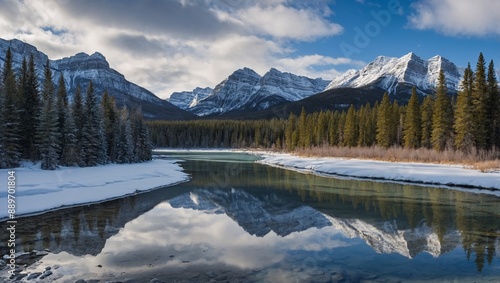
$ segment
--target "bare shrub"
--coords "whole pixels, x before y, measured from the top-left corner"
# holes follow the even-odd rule
[[[493,170],[500,167],[498,166],[500,154],[499,150],[482,150],[472,149],[466,152],[450,149],[439,151],[425,148],[413,149],[398,147],[394,147],[386,148],[377,146],[367,147],[339,147],[321,146],[323,147],[300,148],[296,149],[293,153],[303,156],[318,157],[330,157],[347,158],[370,159],[394,162],[417,162],[426,163],[449,164],[457,164],[466,165],[479,168],[487,168],[484,170]]]

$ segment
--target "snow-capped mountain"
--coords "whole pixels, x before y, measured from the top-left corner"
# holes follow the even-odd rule
[[[170,205],[175,208],[184,208],[198,210],[213,214],[225,214],[236,222],[247,232],[251,235],[262,237],[266,235],[272,231],[278,235],[284,237],[294,232],[304,231],[314,227],[319,228],[332,225],[327,218],[320,212],[308,206],[298,203],[291,202],[281,199],[276,196],[269,196],[265,201],[242,190],[235,189],[228,191],[216,190],[212,191],[200,189],[174,198],[169,201]]]
[[[407,92],[414,86],[423,94],[432,93],[435,88],[440,70],[443,69],[446,79],[448,91],[457,92],[459,88],[462,75],[462,71],[453,63],[446,59],[440,56],[435,56],[427,60],[424,60],[413,53],[409,53],[400,58],[380,56],[360,70],[349,70],[343,74],[333,79],[325,90],[347,87],[358,88],[373,85],[383,88],[392,94],[402,91]]]
[[[202,116],[217,114],[221,114],[237,110],[261,110],[280,103],[290,101],[296,101],[310,96],[323,91],[329,82],[321,79],[312,79],[305,77],[283,72],[273,68],[262,77],[250,68],[244,68],[236,71],[213,89],[213,91],[204,98],[200,98],[207,94],[204,89],[196,89],[191,92],[174,93],[169,99],[169,101],[197,115]]]
[[[63,74],[70,99],[75,92],[78,84],[84,92],[90,81],[92,81],[97,95],[101,96],[106,89],[112,96],[113,95],[120,106],[125,105],[132,107],[141,106],[144,114],[147,118],[177,119],[187,117],[192,117],[193,115],[179,109],[170,103],[159,98],[149,91],[127,80],[122,74],[111,68],[105,57],[99,51],[91,55],[84,53],[79,53],[73,56],[64,58],[57,60],[49,60],[56,84],[61,74]],[[44,52],[38,51],[36,47],[16,39],[10,40],[0,39],[0,57],[3,62],[8,48],[10,47],[13,57],[14,68],[19,69],[22,63],[23,58],[29,59],[29,55],[33,54],[36,67],[39,75],[39,79],[42,80],[43,68],[49,58]]]
[[[169,102],[175,105],[180,108],[185,110],[195,106],[202,100],[209,96],[213,91],[213,89],[209,87],[203,88],[198,87],[191,91],[175,92],[171,94],[171,95],[168,99]]]
[[[396,253],[409,258],[413,258],[420,253],[424,252],[436,257],[448,252],[460,245],[461,241],[460,233],[456,230],[448,231],[444,236],[444,241],[440,241],[436,232],[424,223],[420,223],[419,226],[412,229],[399,229],[395,220],[391,221],[386,221],[377,225],[358,219],[344,219],[327,216],[329,220],[335,228],[342,232],[347,238],[359,238],[364,240],[375,252],[386,254]]]

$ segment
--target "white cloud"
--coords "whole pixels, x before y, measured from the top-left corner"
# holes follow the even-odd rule
[[[296,9],[291,7],[287,7],[283,5],[270,6],[272,7],[253,6],[238,12],[238,17],[245,23],[251,26],[259,32],[278,38],[305,40],[312,40],[319,37],[336,35],[342,32],[342,26],[329,22],[317,14],[314,10]]]
[[[342,70],[358,64],[345,58],[333,58],[321,55],[299,56],[291,47],[295,41],[313,40],[338,34],[343,28],[327,19],[331,12],[326,4],[328,0],[319,0],[309,5],[288,0],[264,0],[242,1],[216,0],[196,1],[190,0],[168,1],[143,0],[141,6],[134,0],[111,1],[77,0],[40,1],[33,0],[0,0],[0,35],[6,39],[17,38],[33,45],[53,59],[71,56],[79,52],[91,53],[98,51],[106,57],[111,67],[124,74],[127,79],[148,89],[161,97],[167,97],[174,91],[190,90],[196,87],[213,87],[237,69],[248,66],[262,75],[272,67],[300,75],[330,79],[338,74],[336,68],[343,64]]]
[[[458,35],[477,36],[500,35],[500,22],[498,16],[498,12],[500,9],[500,1],[496,0],[477,0],[473,1],[467,0],[419,0],[411,6],[417,11],[409,17],[409,26],[419,29],[432,29],[444,34],[457,36]]]

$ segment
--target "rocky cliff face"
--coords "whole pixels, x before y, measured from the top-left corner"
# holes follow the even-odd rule
[[[400,58],[380,56],[360,70],[350,70],[343,74],[333,79],[326,89],[327,90],[346,87],[359,88],[374,85],[382,88],[386,90],[391,94],[395,94],[401,91],[409,91],[414,85],[421,94],[428,94],[433,92],[435,88],[440,70],[443,69],[446,79],[448,90],[451,92],[457,92],[459,88],[462,75],[460,70],[455,64],[440,56],[433,57],[428,60],[424,60],[413,53],[410,53]]]
[[[209,96],[213,91],[213,89],[208,87],[204,88],[197,87],[192,91],[175,92],[171,94],[171,95],[168,99],[169,102],[175,105],[180,108],[185,110],[195,106],[202,100]]]
[[[64,58],[57,60],[49,60],[55,82],[59,79],[60,75],[64,75],[66,86],[70,100],[75,92],[78,85],[84,91],[92,80],[97,95],[101,96],[106,89],[110,95],[114,96],[119,106],[127,106],[131,108],[141,107],[145,117],[149,118],[164,119],[174,119],[193,118],[193,115],[176,107],[170,103],[159,98],[147,90],[127,80],[122,74],[111,68],[105,57],[96,51],[94,54],[90,55],[83,53],[79,53],[73,56]],[[13,55],[13,62],[16,69],[20,68],[23,58],[29,59],[30,54],[33,54],[36,67],[37,68],[40,80],[42,80],[43,68],[49,58],[35,47],[31,45],[15,39],[11,40],[6,40],[0,39],[0,57],[3,62],[9,46]]]
[[[262,77],[250,68],[244,68],[236,71],[218,85],[209,94],[207,89],[202,89],[203,92],[198,88],[191,92],[175,93],[169,98],[169,101],[191,112],[200,116],[223,114],[231,111],[246,110],[262,110],[283,102],[299,100],[320,92],[328,85],[328,82],[321,79],[313,79],[288,73],[285,73],[273,68]]]

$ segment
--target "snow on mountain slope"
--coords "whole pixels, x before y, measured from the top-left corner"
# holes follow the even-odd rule
[[[359,71],[354,70],[350,70],[332,80],[325,90],[333,89],[343,87],[350,87],[357,88],[372,85],[376,85],[386,90],[391,94],[395,94],[400,87],[404,85],[416,86],[422,93],[431,93],[435,87],[438,79],[439,71],[443,68],[445,75],[448,89],[454,92],[458,91],[462,74],[455,64],[440,56],[434,56],[428,60],[424,60],[411,52],[400,58],[380,56]]]
[[[312,79],[305,77],[283,72],[273,68],[262,77],[250,68],[244,68],[236,71],[226,79],[215,87],[215,89],[207,96],[206,89],[200,89],[198,88],[191,92],[174,93],[168,100],[181,108],[185,109],[200,116],[204,116],[214,114],[220,114],[236,110],[259,110],[264,109],[282,102],[299,100],[320,92],[328,85],[328,82],[321,79]]]
[[[79,84],[84,92],[91,80],[94,85],[95,91],[98,96],[102,95],[105,90],[116,99],[117,103],[121,106],[126,105],[130,107],[136,107],[140,105],[146,117],[155,118],[171,118],[192,117],[193,115],[179,109],[170,103],[159,98],[149,91],[127,80],[122,74],[111,68],[105,57],[101,53],[97,52],[91,55],[84,53],[79,53],[75,55],[57,60],[49,60],[48,56],[42,52],[38,51],[36,47],[16,39],[10,40],[5,40],[0,38],[0,57],[3,62],[8,48],[10,48],[13,56],[13,64],[15,69],[19,69],[25,57],[28,61],[30,55],[33,54],[35,65],[39,75],[39,80],[42,81],[43,68],[48,59],[53,73],[54,81],[56,84],[61,74],[64,76],[66,86],[70,100]]]
[[[171,103],[182,109],[187,110],[185,109],[191,108],[197,105],[199,101],[203,100],[210,95],[213,91],[213,89],[208,87],[204,88],[197,87],[192,91],[175,92],[171,94],[171,95],[167,100]]]
[[[216,190],[213,191],[200,189],[177,197],[169,201],[170,205],[175,208],[182,208],[198,210],[211,214],[225,214],[236,222],[241,227],[251,235],[255,235],[259,237],[263,237],[272,231],[278,235],[284,237],[294,232],[304,231],[314,227],[318,229],[327,226],[331,226],[326,216],[311,207],[300,204],[286,201],[275,196],[271,196],[264,201],[253,195],[242,190],[234,189],[230,191]]]
[[[424,223],[412,229],[398,229],[396,221],[387,221],[379,225],[375,225],[358,219],[343,219],[327,216],[334,227],[342,232],[347,238],[359,238],[363,240],[378,253],[388,254],[395,253],[399,254],[408,258],[413,258],[417,255],[423,252],[427,253],[435,257],[450,251],[461,244],[461,240],[459,232],[455,231],[449,231],[443,236],[446,240],[441,242],[435,231]]]

